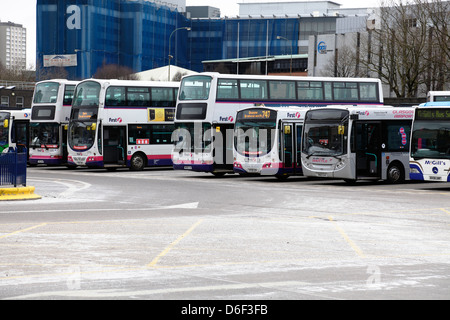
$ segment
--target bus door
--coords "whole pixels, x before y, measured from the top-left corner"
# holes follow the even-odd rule
[[[302,173],[301,162],[301,150],[302,124],[298,123],[290,122],[281,122],[280,132],[281,142],[281,160],[283,164],[284,169],[289,171],[285,173],[299,174]]]
[[[63,163],[67,163],[68,157],[68,144],[67,146],[68,140],[68,125],[66,124],[62,124],[60,128],[62,134],[61,135],[61,139],[60,143],[62,151]]]
[[[355,136],[356,156],[356,177],[372,177],[377,178],[381,177],[381,171],[382,149],[381,145],[382,141],[381,132],[381,122],[358,122],[355,124],[356,128]]]
[[[16,144],[18,151],[18,152],[22,152],[27,149],[27,154],[29,154],[29,148],[30,132],[29,123],[31,123],[27,120],[14,120],[14,128],[12,140]]]
[[[215,142],[214,149],[215,169],[224,170],[233,170],[233,163],[234,155],[233,157],[234,139],[234,134],[233,136],[234,128],[234,124],[218,124],[212,128]],[[222,146],[219,146],[217,142],[222,141]],[[216,149],[220,148],[221,150]]]
[[[103,126],[103,148],[104,164],[114,164],[125,165],[126,163],[127,150],[126,135],[126,126]]]

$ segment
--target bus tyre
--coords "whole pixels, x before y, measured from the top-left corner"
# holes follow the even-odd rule
[[[387,171],[387,178],[388,182],[394,184],[403,182],[405,179],[404,172],[402,166],[396,163],[390,165]]]
[[[132,157],[131,162],[130,169],[133,171],[140,171],[144,170],[145,166],[145,160],[142,154],[136,154]]]

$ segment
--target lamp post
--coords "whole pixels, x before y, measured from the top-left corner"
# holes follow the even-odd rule
[[[182,27],[174,30],[171,34],[169,38],[169,53],[168,58],[169,62],[168,69],[168,81],[171,81],[170,73],[171,59],[174,57],[171,54],[171,39],[174,33],[179,30],[185,30],[189,31],[192,29],[189,27]]]
[[[290,67],[290,74],[292,77],[292,69],[293,59],[293,55],[292,44],[290,47],[291,52]],[[286,38],[281,36],[277,36],[278,41],[279,40],[282,39],[288,41],[289,43],[289,39]]]

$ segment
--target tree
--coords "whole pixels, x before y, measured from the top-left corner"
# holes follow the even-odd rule
[[[114,64],[107,64],[109,65],[104,64],[103,66],[98,69],[94,75],[94,78],[101,79],[110,79],[133,80],[138,80],[138,77],[135,75],[133,70],[127,67]]]
[[[358,71],[357,56],[353,49],[348,46],[349,45],[344,45],[335,51],[334,55],[330,59],[326,66],[324,68],[321,75],[325,77],[358,77]]]
[[[443,89],[445,83],[449,81],[448,70],[448,64],[449,60],[448,51],[449,42],[448,37],[448,21],[449,7],[440,0],[432,0],[432,5],[424,0],[387,0],[382,5],[379,13],[380,27],[369,31],[362,46],[361,52],[366,52],[360,56],[360,63],[371,75],[379,77],[384,83],[388,84],[397,97],[417,97],[423,87],[429,91],[438,81]]]

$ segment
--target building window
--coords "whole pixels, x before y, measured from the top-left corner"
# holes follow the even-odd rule
[[[24,106],[24,97],[18,97],[20,96],[16,97],[16,107],[21,108],[25,107]]]
[[[7,96],[2,96],[1,98],[0,105],[3,106],[8,106],[9,108],[9,97]]]

